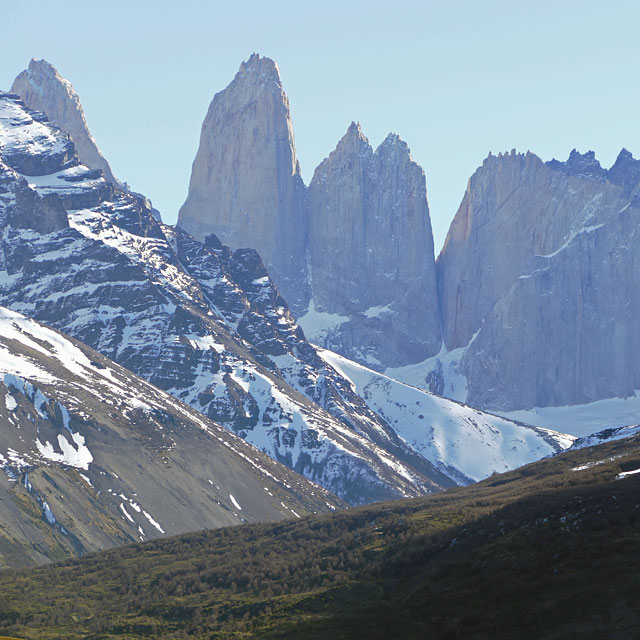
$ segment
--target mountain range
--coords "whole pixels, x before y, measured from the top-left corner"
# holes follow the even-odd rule
[[[573,152],[567,162],[543,162],[532,153],[490,156],[472,177],[439,258],[435,260],[424,173],[412,158],[407,144],[391,133],[375,151],[354,122],[306,187],[301,177],[288,105],[276,63],[254,53],[225,90],[215,95],[204,121],[188,193],[176,226],[164,225],[148,199],[116,179],[90,133],[76,92],[49,62],[33,60],[15,80],[11,93],[0,93],[0,315],[10,339],[1,341],[6,411],[0,406],[0,452],[10,525],[3,562],[39,562],[147,537],[245,521],[270,520],[395,498],[420,496],[467,484],[562,451],[576,440],[558,424],[546,429],[490,413],[579,404],[632,395],[638,386],[634,242],[640,164],[624,149],[613,168],[604,171],[592,155]],[[55,355],[60,341],[84,354],[81,367]],[[111,449],[115,440],[132,443],[116,466]],[[163,522],[161,487],[176,487]],[[127,472],[148,460],[145,483]],[[264,474],[265,505],[254,499]],[[79,513],[96,513],[89,527]],[[32,365],[48,374],[27,376]],[[30,529],[20,529],[26,512]]]
[[[85,345],[6,308],[0,308],[0,485],[0,567],[39,563],[166,535],[245,522],[280,519],[335,509],[343,504],[333,495],[300,477],[179,400],[144,381]]]
[[[231,85],[214,97],[203,125],[200,147],[194,161],[189,194],[179,214],[178,224],[203,241],[208,233],[221,234],[231,246],[254,246],[261,254],[310,341],[410,384],[489,410],[507,411],[591,403],[602,399],[630,397],[639,387],[638,297],[632,284],[638,280],[637,218],[639,214],[640,162],[624,149],[610,170],[602,169],[592,152],[581,154],[574,150],[566,162],[544,162],[533,153],[490,155],[471,178],[440,255],[435,261],[423,171],[412,159],[407,144],[391,133],[374,153],[359,125],[352,123],[334,151],[317,168],[307,189],[301,182],[287,100],[275,62],[254,54],[241,68]],[[252,162],[261,162],[260,181],[248,166],[247,148]],[[235,187],[227,189],[232,174]]]
[[[6,185],[2,221],[1,303],[77,338],[160,388],[173,394],[289,467],[353,504],[393,497],[419,495],[476,479],[478,469],[457,468],[447,447],[411,445],[355,391],[352,383],[338,373],[305,339],[255,251],[238,249],[233,253],[211,235],[201,244],[179,228],[162,225],[153,215],[148,201],[104,180],[97,169],[80,165],[68,136],[10,94],[0,96],[0,116],[4,125],[2,157]],[[568,439],[480,413],[485,430],[481,445],[491,452],[492,465],[482,470],[481,477],[563,449]],[[475,434],[477,428],[454,403],[444,403],[427,421],[448,412],[465,433]],[[418,441],[431,441],[434,435],[427,429]],[[423,425],[424,413],[410,419]]]

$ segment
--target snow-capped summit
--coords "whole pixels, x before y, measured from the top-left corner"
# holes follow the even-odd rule
[[[70,82],[61,76],[53,65],[45,60],[37,60],[35,58],[30,61],[28,68],[20,73],[13,82],[11,92],[17,94],[29,109],[44,112],[50,121],[69,135],[75,144],[79,161],[91,168],[100,169],[107,180],[117,186],[120,184],[113,174],[108,162],[103,156],[88,128],[83,109],[78,96]]]

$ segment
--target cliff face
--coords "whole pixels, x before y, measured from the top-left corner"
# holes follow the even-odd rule
[[[178,225],[202,242],[212,232],[233,249],[251,247],[258,251],[283,294],[294,310],[303,308],[307,299],[305,249],[305,190],[297,159],[287,97],[282,88],[277,65],[271,60],[254,54],[240,69],[230,85],[214,97],[203,124],[199,148],[193,164],[188,196],[179,213]]]
[[[439,351],[441,342],[437,300],[433,243],[423,170],[412,160],[407,144],[391,133],[375,152],[357,124],[353,123],[327,159],[318,166],[309,187],[309,263],[311,267],[312,312],[299,320],[312,339],[353,359],[379,367],[394,366],[419,361]],[[342,319],[328,326],[321,323],[323,313],[338,316]]]
[[[18,75],[12,84],[11,92],[18,95],[29,109],[45,112],[49,121],[67,133],[73,140],[79,160],[88,167],[101,170],[106,180],[114,184],[119,185],[108,163],[99,150],[88,128],[81,103],[71,83],[59,75],[56,69],[45,60],[32,59],[27,69]]]
[[[634,284],[640,281],[638,222],[640,218],[640,164],[624,149],[609,172],[601,168],[592,153],[581,155],[574,151],[567,162],[543,162],[531,153],[489,157],[471,179],[438,261],[438,280],[446,348],[466,348],[460,364],[468,382],[467,402],[480,406],[507,409],[584,403],[608,397],[629,395],[640,386],[640,334],[639,328],[640,297]]]
[[[374,153],[358,125],[352,125],[333,153],[318,167],[307,192],[300,176],[287,100],[275,62],[254,54],[240,69],[232,83],[214,97],[203,125],[199,150],[194,161],[188,197],[180,211],[178,225],[202,241],[212,232],[232,248],[249,247],[256,248],[300,324],[313,342],[379,369],[420,361],[438,352],[441,345],[432,238],[424,173],[411,157],[407,145],[391,133]]]

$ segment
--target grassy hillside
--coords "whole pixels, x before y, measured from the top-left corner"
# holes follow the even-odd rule
[[[239,526],[135,545],[52,566],[26,571],[11,570],[0,575],[0,632],[23,638],[193,638],[330,639],[449,638],[481,639],[636,638],[640,624],[640,473],[616,479],[619,473],[640,468],[640,437],[549,458],[469,487],[429,497],[372,506],[290,522]]]

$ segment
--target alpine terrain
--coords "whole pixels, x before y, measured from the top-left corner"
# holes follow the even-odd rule
[[[250,246],[267,256],[267,266],[284,255],[275,247],[296,246],[293,260],[271,271],[309,341],[407,383],[476,406],[561,430],[599,400],[631,398],[640,387],[637,359],[640,355],[639,300],[632,287],[639,277],[637,260],[640,162],[624,149],[610,170],[601,168],[592,151],[583,155],[574,150],[566,162],[544,162],[532,153],[490,155],[472,177],[437,262],[434,258],[424,173],[412,159],[407,144],[391,133],[374,152],[359,125],[353,122],[333,152],[316,169],[308,189],[301,186],[288,103],[275,62],[254,53],[227,88],[215,96],[203,125],[199,151],[194,161],[189,194],[181,210],[177,224],[203,240],[210,233],[222,233],[234,247]],[[541,408],[576,407],[572,418],[560,410],[541,417]],[[256,136],[260,139],[258,156],[246,141]],[[253,171],[254,158],[261,157],[261,172]],[[273,193],[293,193],[294,182],[296,197],[275,197]]]
[[[97,171],[79,164],[72,141],[39,113],[27,110],[15,95],[0,96],[0,138],[4,188],[2,200],[0,278],[0,303],[33,317],[80,340],[246,439],[264,452],[353,504],[394,497],[420,495],[489,475],[557,451],[571,443],[565,437],[477,412],[472,416],[454,402],[426,402],[434,413],[404,414],[402,427],[413,433],[410,442],[380,409],[362,399],[353,383],[338,372],[306,340],[255,251],[239,249],[233,252],[210,234],[201,243],[180,229],[161,224],[153,217],[148,201],[105,181]],[[457,450],[446,441],[437,441],[429,424],[445,416],[456,427],[458,443],[468,438],[485,452],[486,465],[476,465],[472,472],[451,452]]]
[[[20,96],[26,106],[33,110],[46,112],[49,121],[67,133],[74,142],[79,161],[93,169],[100,169],[108,182],[119,185],[107,161],[102,154],[88,128],[83,109],[78,96],[70,82],[61,76],[53,66],[45,60],[37,60],[33,58],[26,69],[15,78],[10,91]]]
[[[544,162],[532,153],[490,156],[471,178],[437,264],[445,344],[451,352],[458,350],[458,371],[467,379],[468,393],[463,399],[477,406],[506,410],[565,405],[581,405],[606,398],[631,396],[640,386],[640,338],[639,325],[640,301],[634,286],[640,280],[638,220],[640,216],[640,163],[624,149],[609,171],[602,168],[592,152],[582,155],[574,150],[566,162]]]

